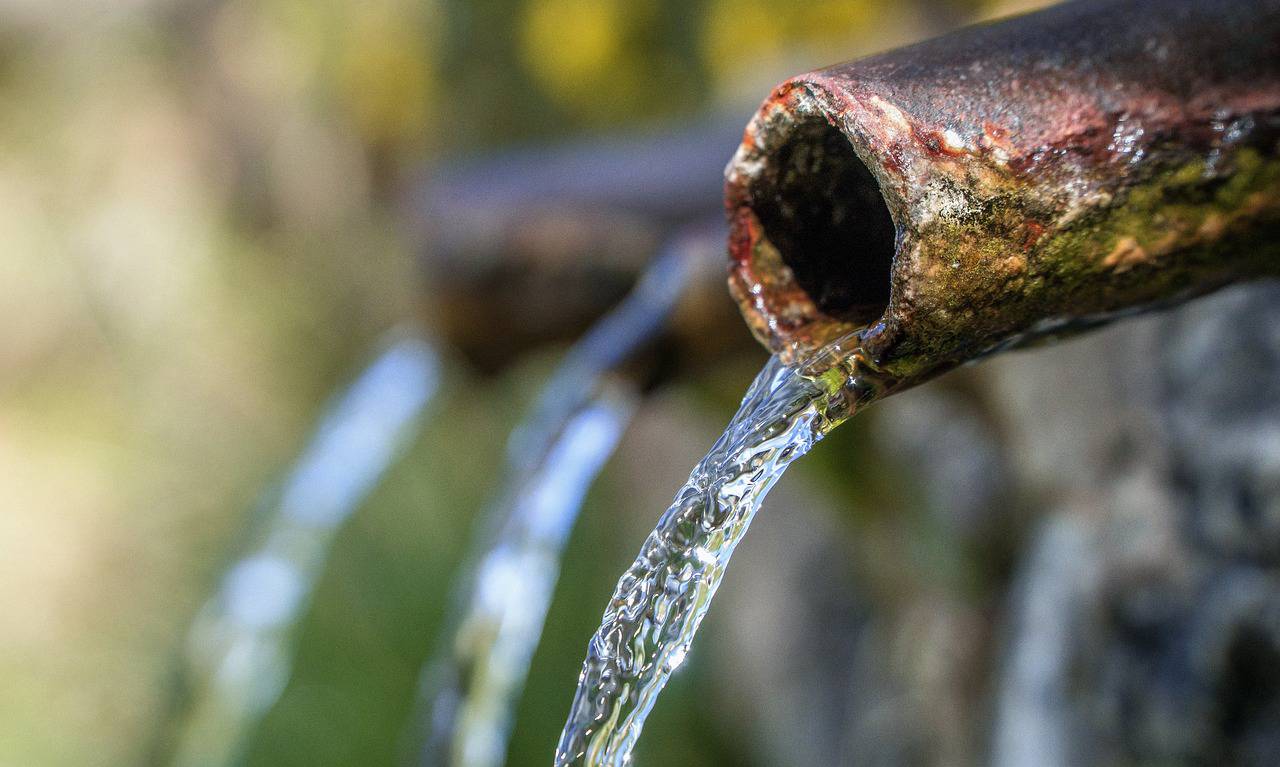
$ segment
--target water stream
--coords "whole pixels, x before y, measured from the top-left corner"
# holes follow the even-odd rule
[[[575,696],[555,754],[556,767],[579,765],[619,767],[628,764],[646,719],[663,687],[685,658],[733,554],[766,495],[793,460],[804,454],[823,436],[885,391],[890,384],[856,353],[811,378],[771,358],[752,384],[725,432],[697,466],[645,542],[639,555],[619,581],[600,625],[590,642]]]
[[[415,432],[419,417],[437,387],[439,365],[435,350],[421,338],[396,330],[383,353],[329,407],[308,446],[288,474],[279,491],[254,520],[249,550],[226,570],[215,593],[201,609],[191,628],[179,692],[156,760],[186,767],[221,767],[237,763],[256,724],[282,692],[290,672],[293,632],[306,607],[333,539],[343,522],[357,509]]]
[[[547,451],[543,470],[535,472],[512,497],[505,527],[472,569],[464,603],[464,615],[447,634],[450,644],[423,675],[432,708],[426,720],[430,733],[421,756],[421,765],[498,766],[504,761],[514,702],[523,686],[558,576],[563,547],[586,493],[631,418],[637,398],[631,392],[608,387],[573,415]]]
[[[716,227],[694,229],[674,239],[642,276],[629,296],[576,343],[546,384],[530,414],[510,437],[501,493],[485,514],[477,547],[455,589],[454,615],[448,620],[442,648],[423,671],[421,715],[426,732],[414,761],[423,767],[498,767],[505,758],[512,708],[521,692],[552,594],[565,541],[576,520],[585,493],[614,448],[633,412],[637,397],[630,387],[609,379],[611,371],[630,358],[664,323],[708,249],[716,247],[724,234]]]

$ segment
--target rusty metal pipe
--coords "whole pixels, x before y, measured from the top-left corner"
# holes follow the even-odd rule
[[[730,289],[759,340],[796,364],[856,331],[868,356],[899,381],[913,383],[992,350],[1097,324],[1120,313],[1202,294],[1233,281],[1280,273],[1280,0],[1083,0],[990,25],[972,27],[929,42],[793,78],[777,88],[753,118],[727,171],[726,198],[730,222]]]

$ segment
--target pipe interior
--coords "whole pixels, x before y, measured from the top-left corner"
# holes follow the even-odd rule
[[[798,125],[791,135],[768,159],[767,169],[757,181],[752,206],[768,240],[776,247],[800,286],[822,312],[842,320],[866,325],[880,317],[888,307],[896,231],[888,208],[873,175],[855,153],[847,138],[822,118]]]

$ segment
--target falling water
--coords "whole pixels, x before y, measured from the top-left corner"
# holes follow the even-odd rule
[[[698,228],[677,237],[645,273],[625,300],[576,343],[544,388],[530,416],[513,432],[509,445],[503,493],[485,516],[488,529],[457,591],[457,614],[449,623],[442,652],[424,669],[423,694],[427,734],[417,761],[424,766],[494,767],[504,760],[513,702],[519,697],[545,618],[565,541],[575,521],[585,493],[629,421],[636,396],[604,382],[610,371],[628,359],[665,321],[707,249],[717,247],[723,236],[719,229]]]
[[[586,492],[629,421],[636,399],[628,392],[607,389],[573,416],[547,452],[543,471],[535,472],[512,498],[506,526],[474,568],[463,618],[451,632],[445,658],[429,667],[424,678],[431,693],[430,734],[421,763],[478,766],[503,764],[513,702],[523,685],[544,621],[558,573],[563,546]]]
[[[254,546],[227,570],[216,593],[200,610],[189,636],[181,700],[175,701],[176,733],[165,733],[177,741],[159,746],[173,752],[173,765],[219,767],[237,762],[253,727],[282,691],[290,668],[289,645],[293,630],[306,605],[330,543],[339,526],[357,508],[415,430],[413,426],[437,386],[438,364],[434,350],[422,339],[397,337],[332,406],[281,488],[278,499],[258,520]]]
[[[554,758],[557,767],[580,765],[619,767],[628,764],[645,720],[670,676],[682,664],[732,555],[765,496],[791,462],[807,452],[816,441],[885,391],[890,382],[855,353],[815,377],[805,377],[773,357],[754,380],[726,431],[697,466],[645,542],[639,556],[618,583],[598,630],[592,637],[573,703]]]

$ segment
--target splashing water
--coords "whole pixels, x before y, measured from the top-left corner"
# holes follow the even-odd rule
[[[531,413],[511,435],[504,474],[504,491],[486,514],[488,529],[457,590],[457,615],[448,622],[446,647],[424,668],[422,704],[426,736],[415,761],[422,766],[495,767],[504,761],[513,705],[523,686],[531,658],[539,639],[559,569],[564,543],[577,517],[585,493],[614,448],[635,409],[635,394],[604,383],[607,376],[660,328],[688,284],[695,268],[724,239],[719,226],[693,229],[674,239],[642,276],[626,299],[576,343],[546,384]]]
[[[646,718],[672,673],[681,665],[722,578],[730,558],[768,492],[792,461],[806,453],[820,438],[884,392],[891,383],[864,361],[862,355],[855,354],[818,376],[806,377],[772,358],[750,386],[739,409],[722,436],[694,470],[644,544],[639,556],[619,581],[600,626],[590,641],[573,703],[554,758],[556,767],[579,765],[619,767],[628,764]]]
[[[340,525],[354,512],[415,431],[414,426],[438,384],[438,360],[432,347],[421,339],[397,332],[395,339],[330,408],[280,490],[278,503],[264,508],[250,552],[233,563],[223,577],[218,590],[201,609],[190,632],[182,690],[177,701],[159,749],[172,752],[172,765],[217,767],[237,763],[255,724],[276,700],[289,676],[289,646],[295,625],[305,609],[330,544]],[[155,761],[169,760],[161,753]]]

